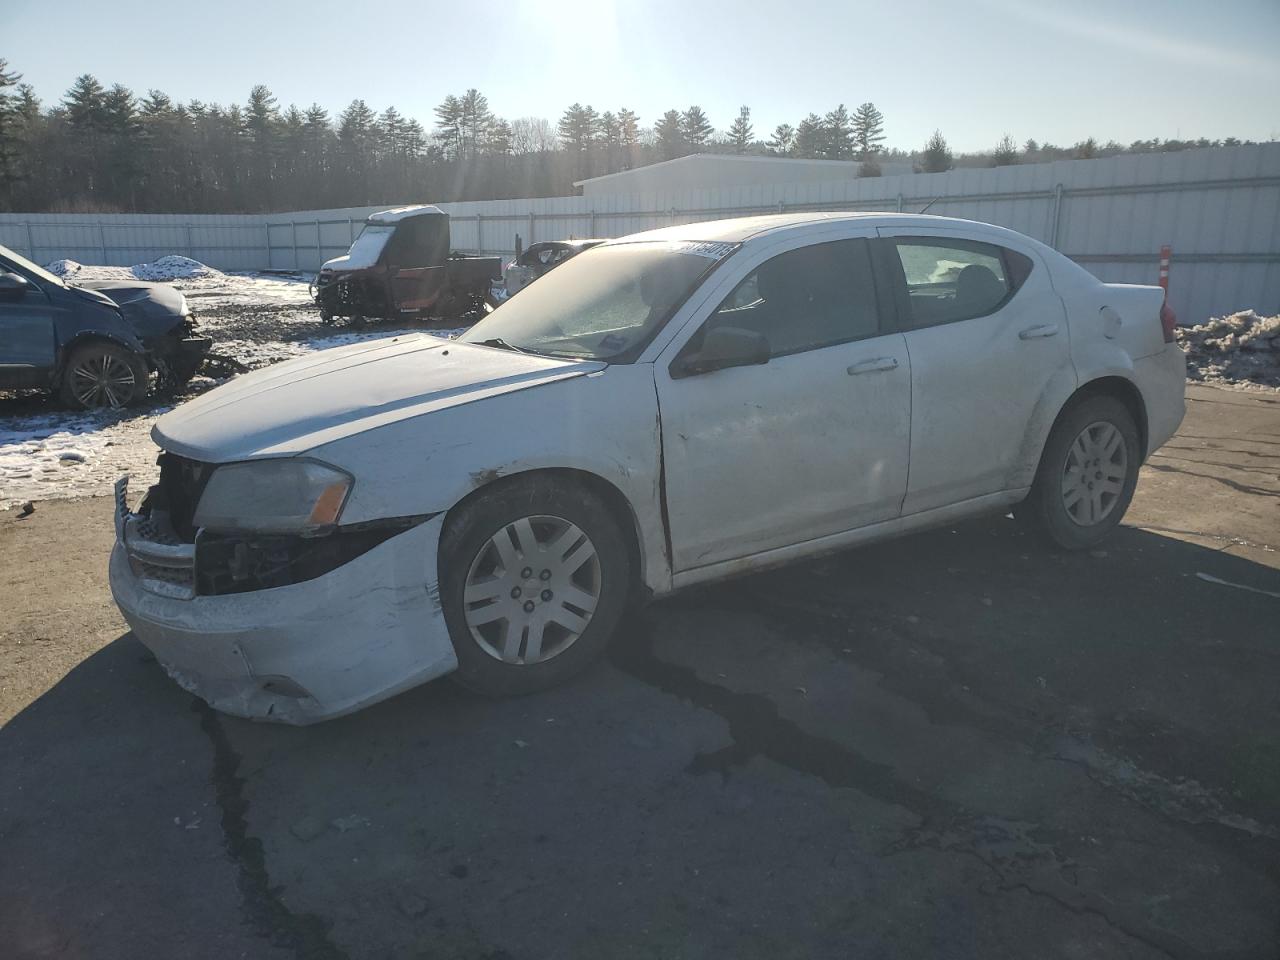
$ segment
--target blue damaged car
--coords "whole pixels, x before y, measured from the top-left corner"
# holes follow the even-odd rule
[[[211,340],[194,335],[194,325],[182,294],[164,285],[130,281],[90,281],[83,284],[71,284],[0,245],[0,390],[39,388],[55,391],[66,405],[79,408],[122,407],[140,403],[148,393],[153,372],[158,390],[172,392],[187,382],[207,356]]]

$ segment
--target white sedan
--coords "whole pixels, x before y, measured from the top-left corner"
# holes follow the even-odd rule
[[[1040,242],[992,225],[929,216],[808,213],[690,224],[609,241],[568,261],[452,342],[420,334],[329,350],[241,377],[162,416],[152,434],[163,451],[161,480],[131,513],[125,479],[117,486],[117,541],[109,565],[114,596],[134,632],[179,683],[228,713],[300,724],[344,714],[446,673],[486,694],[518,694],[554,684],[600,656],[631,600],[1010,507],[1061,549],[1090,548],[1118,524],[1133,494],[1141,462],[1174,433],[1184,414],[1184,362],[1160,288],[1105,284]]]

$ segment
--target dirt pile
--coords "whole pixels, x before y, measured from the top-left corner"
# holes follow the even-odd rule
[[[1179,327],[1176,331],[1177,340],[1186,353],[1189,379],[1213,382],[1252,383],[1280,389],[1280,316],[1262,317],[1252,311],[1243,311],[1226,317],[1212,318],[1204,324],[1188,327]]]

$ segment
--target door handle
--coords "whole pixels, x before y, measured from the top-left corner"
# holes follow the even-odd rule
[[[1033,326],[1020,331],[1019,338],[1025,340],[1050,337],[1058,334],[1059,326],[1055,323]]]
[[[861,362],[848,367],[846,372],[850,375],[857,375],[874,372],[892,370],[898,368],[898,359],[891,357],[882,357]]]

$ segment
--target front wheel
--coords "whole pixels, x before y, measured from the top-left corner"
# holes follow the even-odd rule
[[[145,397],[148,389],[149,373],[146,363],[140,356],[120,346],[103,342],[92,342],[75,348],[70,354],[63,373],[59,393],[65,405],[85,409],[108,407],[120,408],[140,403]]]
[[[1058,419],[1045,446],[1031,493],[1015,511],[1018,518],[1027,521],[1053,544],[1067,550],[1088,549],[1102,540],[1119,524],[1134,494],[1141,460],[1140,440],[1137,427],[1127,407],[1113,396],[1093,396],[1073,405]]]
[[[501,482],[451,515],[443,532],[440,550],[442,600],[446,620],[460,666],[453,678],[473,691],[496,696],[524,694],[558,684],[602,655],[626,605],[632,577],[630,554],[618,525],[607,506],[591,490],[545,478]]]

